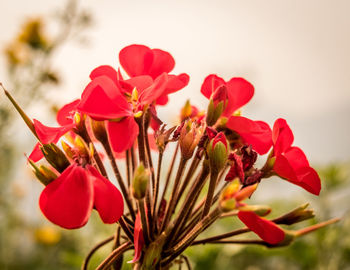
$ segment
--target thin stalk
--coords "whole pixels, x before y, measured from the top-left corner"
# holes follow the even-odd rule
[[[160,151],[159,153],[158,160],[157,173],[156,180],[153,191],[153,219],[156,220],[156,210],[158,198],[159,192],[160,176],[161,172],[161,168],[163,157],[163,151]],[[156,224],[156,222],[152,223],[155,225]]]
[[[113,236],[111,236],[97,244],[91,249],[86,257],[83,262],[81,269],[83,270],[87,270],[90,260],[96,251],[100,248],[112,241],[115,237]]]
[[[142,226],[143,235],[145,242],[145,243],[147,246],[150,242],[150,235],[149,226],[147,222],[147,214],[145,208],[145,203],[144,199],[140,199],[142,200],[138,200],[138,205],[140,213],[141,220]]]
[[[120,244],[121,232],[121,226],[118,226],[116,231],[113,246],[112,251],[116,249],[121,243]],[[121,269],[123,262],[123,255],[122,255],[118,257],[118,258],[114,263],[111,268],[113,270],[121,270]]]
[[[164,256],[169,257],[164,260],[161,263],[162,266],[165,266],[175,259],[178,256],[189,246],[191,245],[191,244],[197,236],[212,224],[220,216],[221,212],[219,208],[216,208],[196,225],[186,237],[185,237],[177,244],[173,247],[169,249],[164,252]]]
[[[202,219],[209,213],[211,205],[212,205],[215,189],[218,177],[218,172],[211,170],[210,177],[209,187],[206,199],[204,208],[202,214]]]
[[[125,221],[124,216],[122,216],[119,220],[118,222],[123,230],[125,234],[131,243],[132,242],[134,241],[134,238],[132,230],[131,231],[128,225],[127,225]]]
[[[141,117],[136,119],[136,123],[137,122],[139,127],[138,142],[139,161],[142,162],[146,169],[147,167],[148,169],[148,163],[146,158],[145,147],[144,130],[144,126],[143,122],[144,116]]]
[[[170,166],[168,171],[166,180],[165,184],[160,201],[157,213],[159,214],[161,202],[164,200],[167,190],[168,187],[170,182],[171,175],[173,170],[177,155],[179,151],[179,143],[177,143]]]
[[[125,186],[124,182],[121,175],[116,162],[115,159],[113,152],[109,144],[110,143],[103,143],[103,145],[104,147],[111,164],[115,175],[117,179],[118,183],[120,187],[125,200],[129,211],[133,220],[135,220],[135,214],[134,210],[129,193]]]
[[[218,241],[223,239],[238,235],[245,233],[250,232],[250,229],[246,227],[244,228],[238,229],[230,232],[212,237],[207,238],[196,241],[193,242],[192,245],[198,245],[207,243],[212,242]]]
[[[111,253],[96,269],[97,270],[105,270],[109,268],[116,259],[120,256],[126,251],[132,248],[133,246],[130,242],[126,242],[120,246]]]
[[[172,240],[181,230],[195,203],[200,192],[204,185],[204,184],[209,172],[209,168],[208,167],[204,165],[199,176],[197,178],[190,191],[189,191],[185,200],[182,204],[182,206],[176,219],[174,223],[174,228],[172,232],[171,232],[167,241],[169,244]]]
[[[132,177],[134,172],[135,172],[137,164],[136,165],[136,160],[134,147],[133,145],[130,149],[131,158],[132,172],[131,171],[132,175]]]
[[[244,239],[240,240],[229,240],[217,241],[205,243],[203,244],[240,244],[249,245],[247,244],[262,245],[267,247],[271,247],[272,245],[262,240],[257,240]]]
[[[131,185],[130,167],[130,150],[126,150],[126,154],[125,152],[126,158],[126,167],[127,183],[128,187],[132,186]]]
[[[165,217],[161,229],[162,232],[166,226],[169,222],[172,215],[175,210],[176,201],[178,196],[178,187],[185,168],[186,166],[187,159],[181,158],[176,177],[174,183],[173,188],[169,201],[168,206],[166,210]]]

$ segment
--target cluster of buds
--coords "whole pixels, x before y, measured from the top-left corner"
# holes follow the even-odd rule
[[[239,110],[252,98],[254,91],[252,84],[242,78],[232,78],[228,82],[213,74],[206,77],[200,90],[209,100],[208,110],[203,113],[188,101],[181,110],[178,126],[167,129],[157,115],[157,107],[167,104],[170,94],[180,90],[188,84],[189,76],[185,73],[177,75],[170,74],[176,62],[169,53],[159,49],[151,49],[142,45],[129,45],[119,53],[119,62],[128,76],[110,66],[100,66],[91,72],[89,81],[80,98],[62,107],[57,116],[59,127],[47,127],[37,120],[30,119],[6,90],[6,94],[39,142],[28,158],[36,176],[45,186],[38,202],[44,215],[53,223],[67,229],[79,228],[85,225],[93,208],[98,212],[103,223],[118,223],[118,233],[104,241],[98,247],[113,240],[117,243],[109,256],[96,269],[120,268],[124,252],[134,248],[133,264],[136,269],[168,269],[187,248],[194,245],[215,243],[232,244],[257,244],[273,247],[289,245],[296,237],[337,221],[331,220],[296,232],[283,227],[314,217],[314,213],[302,206],[273,220],[267,218],[272,210],[268,205],[252,205],[247,202],[258,188],[261,181],[265,181],[272,176],[278,176],[318,196],[321,188],[320,179],[300,148],[293,146],[293,133],[284,119],[277,119],[272,130],[266,122],[252,120],[241,116]],[[225,217],[238,218],[246,226],[221,235],[197,240],[206,229]],[[162,173],[164,158],[170,144],[175,144],[175,150],[165,178]],[[118,186],[113,184],[103,162],[104,155],[108,157]],[[231,238],[247,232],[254,232],[258,238],[252,240]],[[259,156],[269,153],[264,166],[260,168],[255,164]],[[125,161],[126,173],[119,171],[119,163]],[[87,269],[92,252],[83,263],[83,269]],[[152,151],[158,153],[157,167],[153,159]],[[37,164],[42,158],[46,158],[47,164]],[[97,151],[96,144],[102,145],[103,152]]]

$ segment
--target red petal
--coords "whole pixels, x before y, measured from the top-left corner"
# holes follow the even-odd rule
[[[287,150],[292,144],[294,140],[294,137],[292,132],[285,119],[280,118],[275,121],[273,128],[272,135],[272,139],[274,146],[274,152],[276,156],[279,155]]]
[[[283,230],[274,223],[271,221],[266,219],[259,216],[253,212],[245,211],[239,211],[238,216],[241,221],[252,231],[256,233],[260,238],[268,243],[273,245],[278,243],[284,240],[285,236],[285,234]]]
[[[82,227],[87,223],[93,206],[93,185],[85,170],[81,167],[74,164],[70,166],[55,180],[46,186],[40,196],[39,203],[41,209],[43,213],[51,222],[64,228],[71,229]]]
[[[321,181],[317,173],[313,168],[309,167],[304,167],[306,168],[301,169],[297,172],[299,180],[299,182],[294,184],[296,184],[300,186],[309,192],[315,195],[319,195],[320,194],[321,186]]]
[[[142,227],[140,213],[138,212],[136,216],[135,222],[134,233],[134,247],[135,253],[132,261],[129,261],[129,263],[134,263],[138,261],[140,259],[142,250],[144,243]]]
[[[158,99],[157,97],[156,104],[159,105],[163,106],[167,104],[169,100],[168,96],[163,94],[164,95],[161,95]]]
[[[136,122],[135,123],[134,117],[130,116],[131,117],[127,117],[122,120],[118,122],[114,122],[110,121],[108,122],[107,127],[109,138],[110,143],[114,152],[122,152],[129,149],[132,146],[136,139],[139,132],[139,128]]]
[[[105,76],[100,76],[91,81],[87,86],[83,92],[81,101],[78,107],[79,110],[83,112],[96,119],[101,120],[113,119],[118,118],[132,114],[131,105],[126,101],[125,97],[121,94],[121,90],[117,86],[112,80]]]
[[[294,170],[298,170],[299,168],[308,167],[309,167],[309,163],[306,156],[302,150],[298,147],[290,147],[289,149],[285,151],[284,155],[287,159],[293,168]]]
[[[78,99],[74,101],[63,106],[58,112],[56,118],[58,123],[62,126],[68,125],[73,123],[73,118],[76,111],[79,103],[81,101]]]
[[[165,51],[158,49],[152,49],[153,57],[152,66],[151,64],[150,68],[147,73],[149,75],[154,79],[155,79],[163,73],[167,73],[171,72],[175,65],[175,61],[171,54]]]
[[[233,112],[234,112],[250,101],[254,94],[254,89],[253,85],[246,80],[242,78],[233,78],[228,82],[226,84],[228,91],[228,98],[229,100],[226,108],[224,112],[223,111],[223,116],[227,116],[227,117],[231,116]]]
[[[133,77],[141,75],[151,75],[148,72],[152,64],[153,60],[153,53],[151,49],[143,45],[131,45],[122,49],[119,54],[119,61],[123,68],[130,77]]]
[[[118,74],[116,70],[112,67],[108,65],[103,65],[94,69],[90,74],[91,81],[98,77],[102,76],[106,76],[109,78],[116,84],[118,83]]]
[[[201,92],[206,98],[210,99],[212,93],[221,85],[226,84],[224,80],[216,75],[215,74],[211,74],[206,77],[201,87]]]
[[[188,85],[190,77],[185,73],[181,73],[183,74],[175,75],[168,75],[168,81],[167,83],[165,92],[167,95],[175,92],[180,90],[186,86]]]
[[[231,116],[228,120],[226,126],[240,135],[243,140],[246,144],[250,144],[255,151],[262,155],[263,154],[267,153],[270,148],[272,144],[271,135],[271,130],[267,123],[260,121],[254,121],[244,117],[238,116]]]
[[[31,161],[36,162],[40,160],[44,157],[42,151],[40,149],[41,144],[39,143],[37,143],[29,156],[28,159],[33,160]]]
[[[132,93],[132,91],[136,86],[136,88],[139,92],[149,87],[153,84],[153,80],[150,76],[146,75],[141,75],[143,76],[137,76],[124,81],[120,82],[123,86],[127,92]]]
[[[110,224],[117,222],[123,213],[124,207],[123,198],[120,192],[110,181],[105,178],[92,166],[88,165],[86,168],[91,174],[94,177],[92,178],[94,190],[94,206],[98,212],[103,222]]]
[[[39,139],[42,144],[57,143],[58,140],[66,133],[76,125],[74,124],[70,124],[65,126],[59,127],[49,127],[44,125],[39,121],[35,119],[33,121],[36,133]]]
[[[164,92],[168,81],[168,77],[167,73],[163,73],[162,75],[157,78],[151,86],[146,89],[145,89],[139,93],[139,99],[141,107],[143,105],[150,104],[154,101],[158,99]]]

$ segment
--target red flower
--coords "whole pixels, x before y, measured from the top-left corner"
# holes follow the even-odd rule
[[[227,96],[228,100],[226,108],[222,115],[226,117],[231,116],[233,112],[234,112],[250,101],[250,100],[254,94],[254,86],[244,79],[239,77],[233,78],[226,82],[221,78],[214,74],[210,74],[212,75],[207,76],[204,81],[201,88],[201,92],[206,98],[210,99],[214,94],[218,88],[224,85],[227,89]]]
[[[167,74],[164,73],[155,80],[151,85],[146,88],[140,87],[138,97],[137,103],[130,103],[123,94],[123,90],[111,78],[104,75],[100,76],[97,76],[98,72],[96,70],[92,72],[96,75],[90,77],[94,78],[87,86],[82,94],[81,102],[78,107],[79,110],[87,114],[91,117],[97,120],[110,120],[107,124],[107,129],[111,145],[115,152],[122,152],[130,148],[133,144],[139,132],[139,128],[134,119],[134,112],[142,110],[145,105],[150,104],[162,94],[167,83]],[[97,70],[101,68],[105,70],[105,67],[99,67]],[[145,87],[149,83],[144,83]]]
[[[310,165],[303,151],[299,148],[292,145],[294,137],[292,132],[285,119],[277,119],[274,124],[272,135],[272,139],[274,147],[274,155],[276,158],[273,169],[278,175],[292,183],[300,186],[311,193],[317,195],[319,195],[321,187],[320,179],[317,173]]]
[[[231,116],[228,120],[226,126],[230,129],[238,133],[245,144],[252,145],[252,148],[257,152],[262,155],[268,152],[272,145],[271,134],[271,130],[268,124],[262,121],[254,121],[244,117],[240,116]]]
[[[241,221],[252,231],[256,233],[261,239],[270,244],[274,245],[284,240],[285,236],[285,234],[283,230],[274,223],[271,221],[266,219],[259,216],[253,212],[249,211],[239,211],[238,216]]]
[[[126,47],[120,51],[119,56],[119,61],[121,65],[126,72],[131,78],[143,75],[149,76],[154,80],[164,73],[170,73],[173,69],[175,65],[175,61],[171,55],[167,52],[159,49],[151,49],[143,45],[135,45],[135,44]],[[179,75],[169,75],[168,82],[162,95],[158,97],[156,103],[160,105],[165,105],[168,101],[167,95],[171,93],[175,92],[183,88],[188,84],[189,80],[189,75],[183,73]]]
[[[87,222],[94,207],[97,210],[103,222],[111,224],[117,222],[123,213],[123,199],[121,194],[117,188],[108,180],[101,175],[94,167],[88,165],[84,168],[76,164],[72,164],[56,179],[46,186],[42,192],[39,201],[40,208],[45,216],[53,223],[67,229],[73,229],[83,227]]]

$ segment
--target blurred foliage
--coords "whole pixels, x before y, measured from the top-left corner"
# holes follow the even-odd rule
[[[318,269],[325,270],[350,269],[350,196],[350,163],[345,163],[341,164],[334,164],[324,167],[319,170],[322,179],[323,187],[321,195],[316,199],[310,195],[304,199],[311,202],[311,208],[316,208],[316,216],[318,222],[332,218],[335,214],[343,219],[337,224],[332,225],[297,239],[293,244],[287,247],[270,249],[258,246],[222,245],[210,245],[198,246],[190,248],[186,252],[196,270],[205,269],[247,269],[251,270],[284,269],[301,269],[305,270]],[[274,217],[278,214],[294,208],[294,206],[303,202],[291,200],[287,201],[274,201],[269,203],[275,211]],[[222,228],[215,228],[215,234],[223,233],[238,228],[238,222],[225,219],[222,223]],[[316,223],[315,219],[301,223],[305,226]],[[207,235],[214,235],[214,232],[209,230]],[[290,228],[299,228],[301,225],[295,225]],[[236,236],[238,240],[244,236]]]
[[[30,196],[24,188],[15,183],[13,179],[16,174],[15,166],[17,161],[16,157],[20,156],[22,151],[12,139],[21,131],[16,124],[19,117],[8,101],[3,98],[0,104],[0,269],[53,269],[52,265],[58,269],[69,269],[68,265],[75,265],[74,270],[81,262],[82,257],[76,258],[81,246],[76,236],[59,231],[55,228],[39,224],[29,215],[23,210]],[[63,8],[55,12],[54,16],[34,17],[26,19],[16,36],[2,49],[6,60],[7,77],[0,80],[26,111],[32,106],[45,107],[48,112],[54,101],[48,98],[52,91],[57,91],[57,87],[61,81],[61,76],[52,65],[59,48],[73,40],[82,40],[85,31],[91,24],[91,16],[85,11],[78,10],[76,0],[69,0]]]

